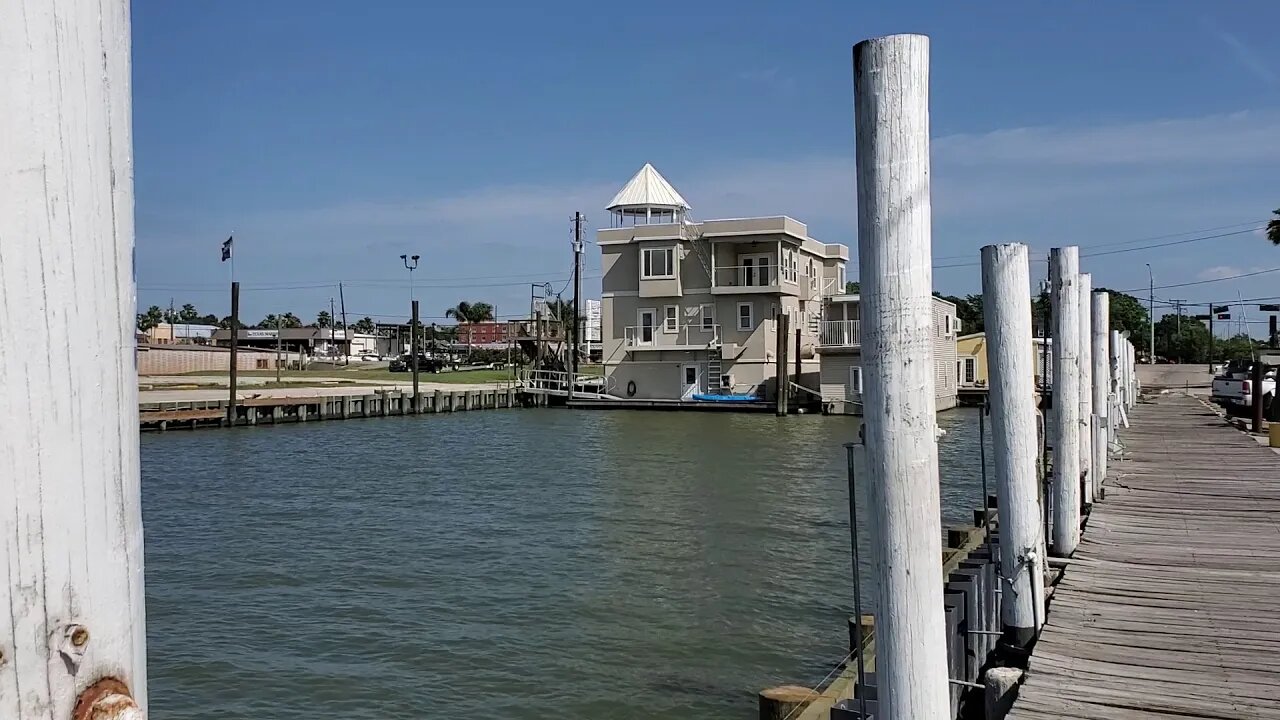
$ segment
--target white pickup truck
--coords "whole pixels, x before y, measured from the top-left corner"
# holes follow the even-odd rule
[[[1255,360],[1249,359],[1234,360],[1213,380],[1211,397],[1212,401],[1229,409],[1247,409],[1252,407],[1253,390],[1252,383],[1252,373]],[[1276,368],[1263,365],[1262,393],[1264,412],[1270,405],[1275,392],[1276,380]]]

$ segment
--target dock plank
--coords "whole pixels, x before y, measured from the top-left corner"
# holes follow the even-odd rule
[[[1169,394],[1146,400],[1132,410],[1131,427],[1121,432],[1126,453],[1110,466],[1105,499],[1094,506],[1081,543],[1066,574],[1056,588],[1047,621],[1030,663],[1027,678],[1008,717],[1017,720],[1060,718],[1274,718],[1280,720],[1280,570],[1280,456],[1222,422],[1213,412],[1191,397]]]

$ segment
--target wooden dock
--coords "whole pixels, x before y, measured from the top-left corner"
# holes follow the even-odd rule
[[[1121,432],[1125,454],[1112,465],[1104,500],[1094,506],[1079,548],[1054,593],[1045,626],[1030,661],[1027,679],[1008,717],[1020,720],[1067,718],[1154,720],[1158,718],[1280,718],[1280,456],[1228,425],[1196,399],[1173,394],[1157,396],[1134,407],[1131,428]]]

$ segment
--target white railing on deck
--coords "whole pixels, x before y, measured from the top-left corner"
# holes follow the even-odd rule
[[[721,344],[721,326],[717,324],[713,325],[687,324],[678,326],[674,332],[667,332],[661,324],[652,327],[632,326],[624,328],[624,347],[652,347],[657,348],[673,346],[687,346],[712,347]],[[646,332],[649,339],[645,340]]]
[[[860,320],[830,320],[821,322],[820,329],[820,345],[831,347],[854,347],[860,345]]]

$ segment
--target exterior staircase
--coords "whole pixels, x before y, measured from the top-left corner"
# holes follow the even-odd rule
[[[722,377],[722,347],[718,344],[714,344],[708,350],[708,362],[707,366],[708,376],[708,391],[712,394],[721,394],[725,392],[725,388],[723,388],[721,383]]]

